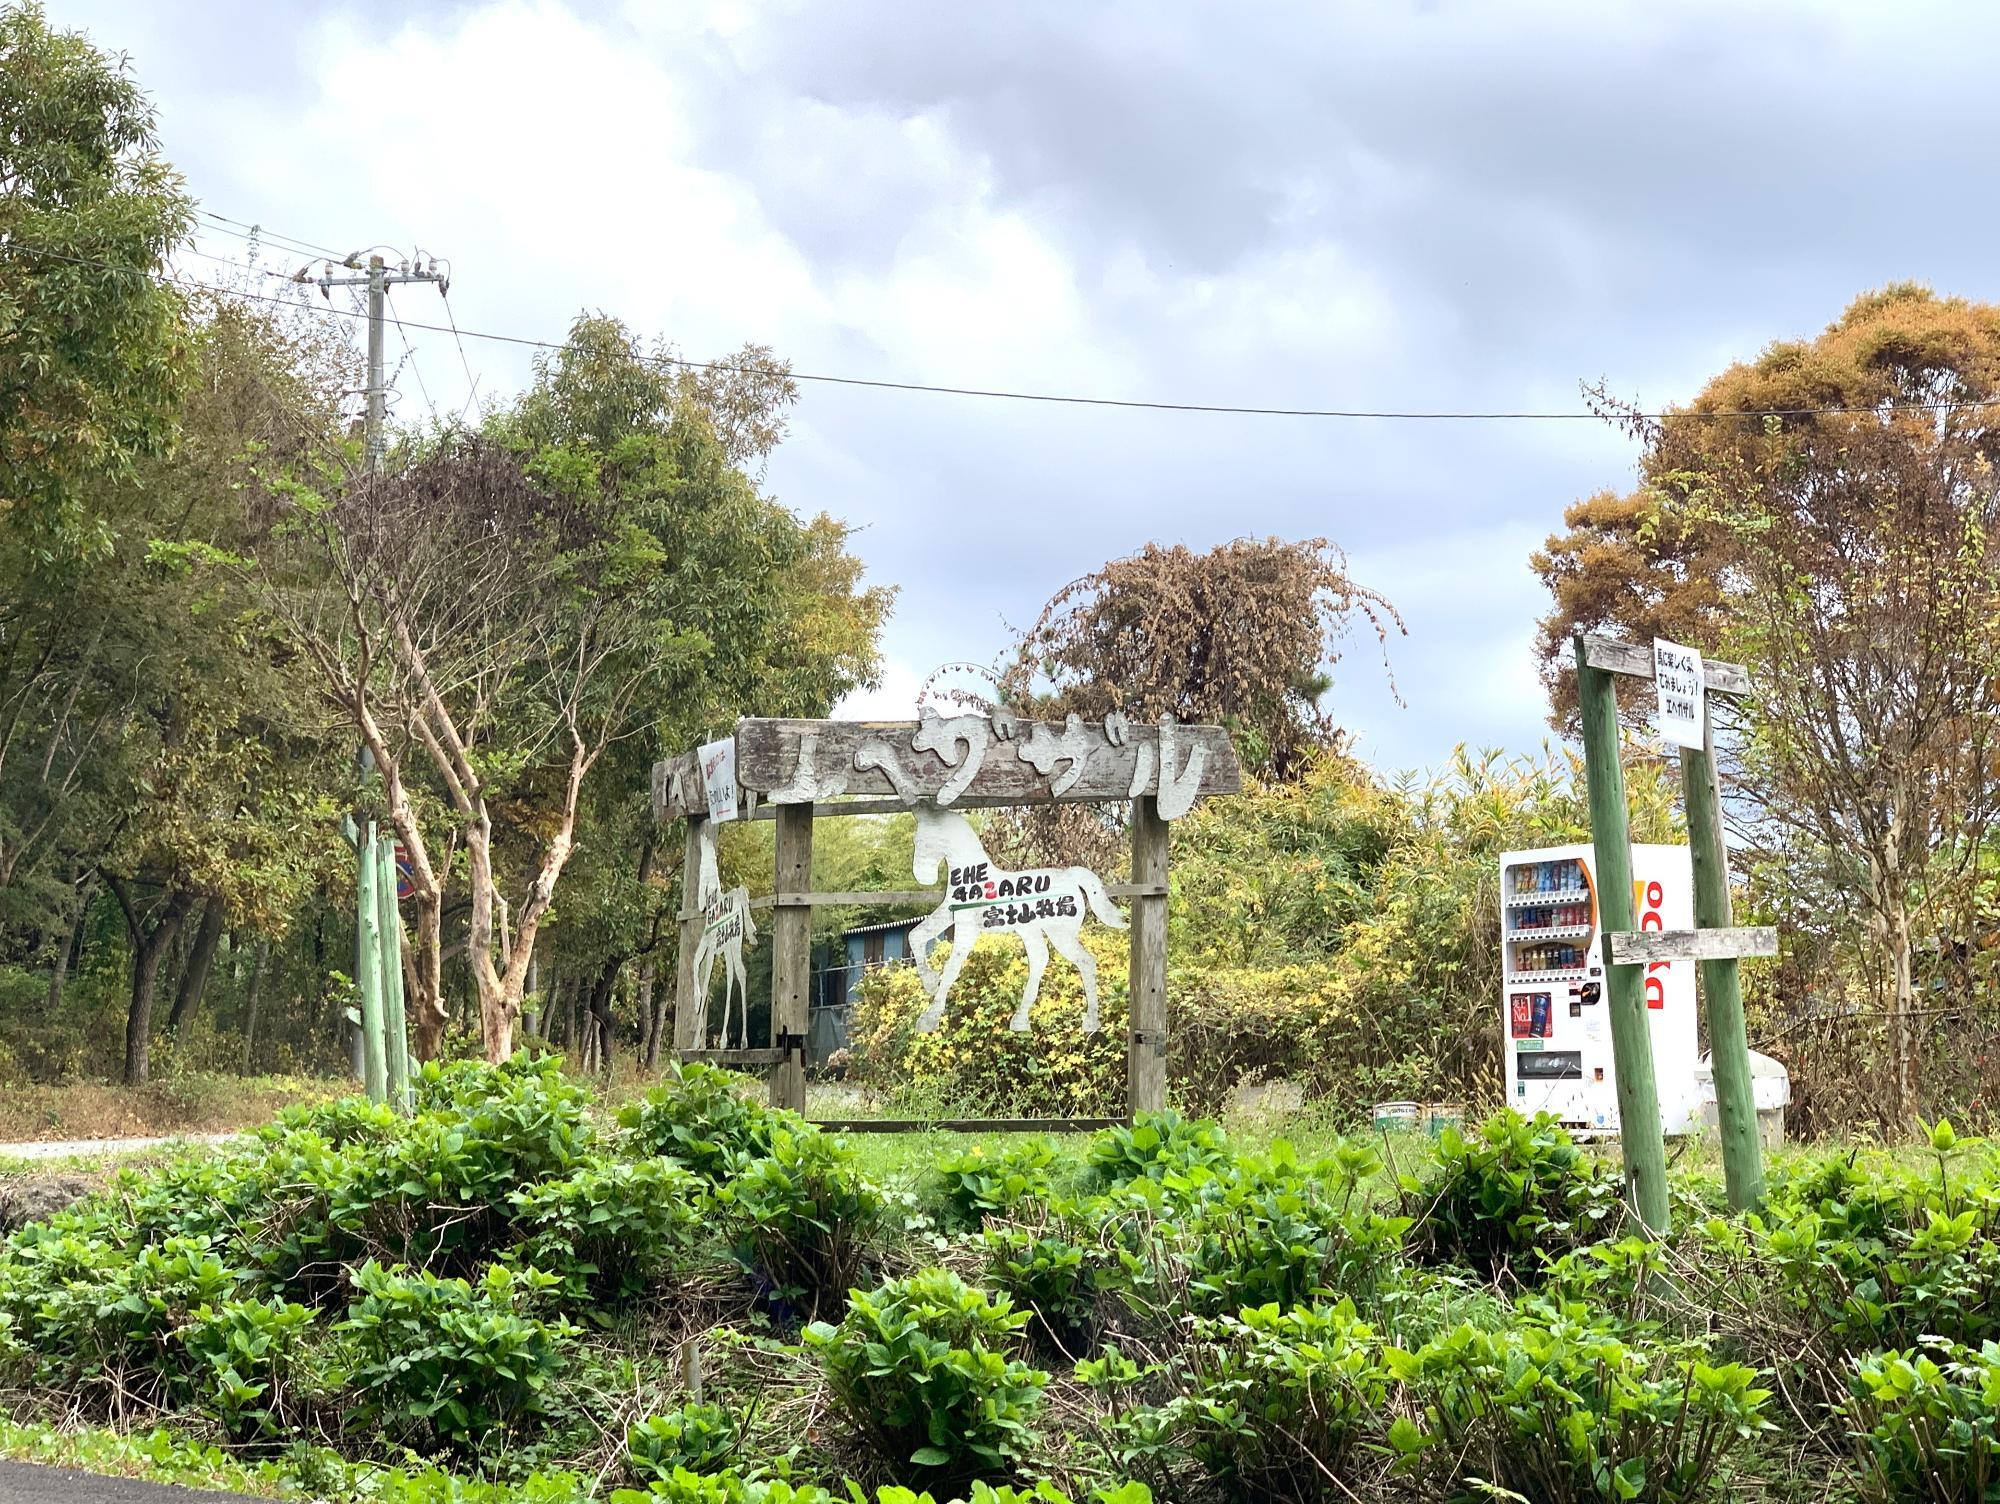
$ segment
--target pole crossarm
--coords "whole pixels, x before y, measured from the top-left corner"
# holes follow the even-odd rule
[[[1653,650],[1648,646],[1594,634],[1583,636],[1583,660],[1587,667],[1608,673],[1651,681],[1655,678]],[[1735,697],[1749,696],[1755,691],[1749,673],[1739,665],[1704,658],[1702,662],[1704,685],[1707,693]]]
[[[1659,962],[1732,960],[1744,957],[1769,957],[1778,955],[1777,930],[1772,926],[1748,926],[1744,927],[1661,931],[1613,932],[1604,935],[1606,965],[1633,966]]]

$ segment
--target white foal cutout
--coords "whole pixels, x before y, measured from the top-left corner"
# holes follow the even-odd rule
[[[712,821],[702,821],[699,834],[700,862],[695,890],[704,925],[694,955],[695,996],[703,1016],[703,1033],[714,960],[719,952],[725,965],[725,996],[718,1047],[730,1049],[729,1032],[733,998],[741,1000],[735,1049],[747,1047],[747,974],[743,959],[744,943],[755,944],[756,934],[751,918],[747,888],[740,885],[725,891],[721,888],[716,851],[716,827]]]
[[[916,830],[912,873],[919,882],[936,882],[940,865],[946,866],[946,900],[911,932],[909,947],[930,1004],[914,1025],[918,1032],[933,1032],[941,1023],[950,991],[980,934],[1015,933],[1023,940],[1030,972],[1010,1028],[1026,1032],[1051,946],[1077,967],[1086,999],[1083,1032],[1094,1033],[1099,1029],[1095,959],[1079,940],[1086,912],[1117,929],[1128,927],[1096,873],[1079,866],[1007,872],[994,867],[964,815],[921,802],[914,809]],[[949,929],[952,948],[941,972],[932,971],[928,951]]]

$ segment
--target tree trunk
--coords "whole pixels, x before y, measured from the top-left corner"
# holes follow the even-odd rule
[[[643,1067],[649,1072],[657,1069],[659,1053],[662,1020],[655,1006],[654,959],[649,955],[642,960],[637,979],[638,1009],[643,1038]]]
[[[150,916],[140,916],[124,879],[110,878],[109,883],[125,915],[132,954],[132,981],[127,1023],[124,1080],[127,1086],[145,1085],[149,1074],[152,1017],[160,967],[198,895],[184,889],[170,892]]]
[[[253,1073],[261,986],[268,956],[269,942],[268,937],[260,937],[256,946],[247,986],[246,1013],[244,1030],[243,1071],[246,1075]]]
[[[595,1067],[608,1070],[612,1059],[615,1027],[611,1000],[623,962],[621,957],[606,960],[592,987],[589,1003],[590,1026],[595,1039]]]
[[[180,982],[168,1021],[169,1030],[178,1038],[183,1032],[187,1022],[199,1005],[212,969],[214,956],[222,933],[225,916],[225,904],[219,896],[211,896],[207,900]]]
[[[1907,1129],[1919,1116],[1920,1104],[1916,1075],[1917,1037],[1908,905],[1906,896],[1899,889],[1890,893],[1886,927],[1892,985],[1890,1028],[1893,1081],[1892,1097],[1898,1131]]]

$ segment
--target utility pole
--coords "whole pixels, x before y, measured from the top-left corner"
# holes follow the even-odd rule
[[[371,254],[364,267],[356,254],[347,258],[344,267],[362,272],[359,276],[333,277],[329,268],[317,281],[327,296],[333,287],[364,286],[367,291],[368,329],[368,370],[364,440],[365,471],[372,476],[380,473],[385,453],[384,422],[386,415],[385,340],[386,295],[389,286],[428,282],[439,284],[441,290],[448,286],[448,273],[439,271],[434,257],[427,264],[406,260],[391,268],[380,254]]]
[[[357,851],[356,977],[362,1007],[350,1043],[351,1061],[371,1100],[390,1100],[400,1111],[409,1109],[407,1040],[404,1035],[401,964],[402,923],[396,901],[396,870],[393,837],[377,837],[373,820],[361,825],[350,816],[343,823]],[[330,263],[317,282],[328,299],[334,287],[365,286],[368,324],[364,468],[370,478],[381,474],[386,451],[385,426],[386,411],[385,330],[387,289],[393,285],[429,282],[448,288],[448,273],[439,272],[435,259],[398,262],[392,269],[380,254],[371,254],[364,266],[356,252],[341,265],[360,276],[334,277]],[[364,783],[374,765],[365,747],[356,754]],[[295,280],[307,280],[303,269]]]

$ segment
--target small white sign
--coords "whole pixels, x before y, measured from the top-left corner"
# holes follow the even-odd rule
[[[738,816],[738,797],[736,767],[736,745],[733,737],[702,745],[697,753],[701,768],[710,820],[715,822],[734,821]]]
[[[1683,747],[1698,750],[1705,746],[1705,693],[1702,655],[1695,649],[1657,637],[1654,641],[1655,679],[1658,695],[1658,730],[1663,739]]]

